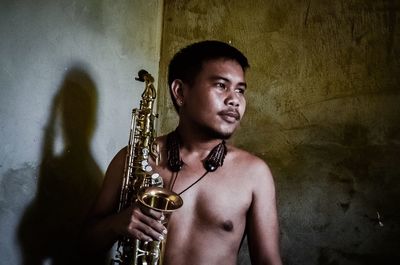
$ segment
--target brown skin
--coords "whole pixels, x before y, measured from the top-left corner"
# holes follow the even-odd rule
[[[279,252],[279,230],[277,217],[274,182],[269,168],[262,160],[246,152],[228,144],[228,151],[223,166],[212,172],[199,182],[181,195],[184,201],[184,205],[169,218],[167,245],[164,265],[184,265],[188,264],[199,265],[236,264],[241,241],[245,232],[247,233],[252,264],[265,264],[278,265],[282,264]],[[230,60],[218,59],[205,62],[202,69],[191,86],[179,80],[174,81],[171,88],[179,106],[179,121],[178,130],[183,144],[180,149],[180,154],[184,164],[172,190],[179,193],[194,182],[205,172],[203,162],[212,148],[223,140],[230,137],[238,126],[245,109],[244,91],[246,87],[243,70],[237,62]],[[157,212],[142,213],[137,207],[132,207],[115,215],[118,202],[126,149],[122,149],[109,165],[103,187],[92,213],[93,221],[85,236],[94,251],[108,250],[121,234],[145,240],[155,240],[164,235],[166,229],[158,220],[163,217]],[[158,138],[161,154],[160,164],[156,165],[151,160],[154,170],[164,177],[165,187],[170,187],[173,174],[166,165],[165,136]]]

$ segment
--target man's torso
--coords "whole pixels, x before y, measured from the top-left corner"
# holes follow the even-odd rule
[[[245,152],[230,148],[223,165],[214,172],[210,172],[197,183],[181,194],[184,204],[180,209],[173,213],[169,220],[165,264],[187,264],[189,259],[191,264],[236,264],[236,257],[244,234],[246,223],[246,214],[252,203],[252,186],[251,179],[247,174],[245,162],[239,159],[250,156]],[[201,177],[206,172],[201,161],[189,161],[177,174],[173,189],[176,193],[180,193]],[[165,165],[165,162],[161,161],[160,165],[155,167],[155,171],[159,173],[163,178],[167,188],[171,186],[176,173],[172,173]]]

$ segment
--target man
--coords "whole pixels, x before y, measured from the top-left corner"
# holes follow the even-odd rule
[[[116,214],[123,172],[126,149],[121,150],[112,161],[107,170],[103,188],[92,213],[92,224],[86,234],[86,239],[90,240],[92,249],[98,251],[109,249],[116,240],[123,235],[148,241],[161,239],[168,235],[164,264],[183,265],[224,265],[236,264],[237,256],[243,237],[247,234],[251,259],[253,264],[266,264],[281,265],[279,250],[279,234],[273,178],[268,167],[262,160],[247,152],[225,143],[235,131],[244,113],[246,104],[245,97],[246,84],[244,74],[249,65],[246,58],[241,52],[229,45],[216,41],[205,41],[190,45],[176,54],[170,63],[168,81],[173,102],[179,116],[179,123],[175,132],[157,139],[162,159],[158,165],[151,161],[154,171],[159,173],[164,179],[164,186],[180,194],[184,202],[183,207],[173,213],[169,220],[168,229],[161,224],[162,215],[154,211],[144,213],[136,205]]]

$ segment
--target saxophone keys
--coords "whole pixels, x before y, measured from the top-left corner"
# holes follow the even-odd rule
[[[145,156],[147,156],[149,153],[149,149],[147,148],[143,148],[142,150],[142,154]]]
[[[160,175],[157,173],[155,173],[151,175],[151,178],[154,180],[156,180],[160,178]]]
[[[157,173],[155,173],[151,175],[151,181],[153,186],[155,186],[162,187],[163,185],[163,180],[161,176]]]
[[[151,172],[152,170],[152,168],[149,164],[147,160],[143,160],[142,162],[141,160],[141,167],[144,172]]]

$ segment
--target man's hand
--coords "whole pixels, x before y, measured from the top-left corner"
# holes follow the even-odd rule
[[[121,212],[116,219],[117,224],[115,227],[117,234],[123,235],[146,241],[151,241],[155,240],[159,241],[163,240],[165,235],[167,231],[166,227],[162,223],[165,217],[162,213],[149,209],[142,209],[136,204],[133,206],[129,207]]]

